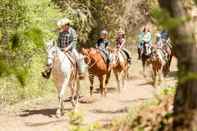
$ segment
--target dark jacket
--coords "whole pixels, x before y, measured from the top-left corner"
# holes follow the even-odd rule
[[[77,40],[77,35],[75,30],[71,27],[69,27],[68,31],[64,31],[59,33],[58,42],[58,47],[63,48],[68,48],[68,50],[73,50],[71,49],[76,48]]]
[[[108,40],[100,39],[102,38],[98,39],[97,44],[96,42],[96,46],[100,49],[106,49],[106,47],[110,45],[110,42]]]

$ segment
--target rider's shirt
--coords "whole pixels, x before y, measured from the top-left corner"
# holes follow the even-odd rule
[[[71,50],[76,47],[77,40],[77,36],[75,30],[71,27],[69,27],[68,31],[64,31],[59,33],[58,42],[58,47],[63,48],[68,48],[68,50]]]
[[[125,41],[127,41],[123,38],[117,38],[116,43],[116,47],[119,48],[123,48],[125,44]]]
[[[140,32],[138,36],[138,42],[139,44],[143,43],[144,33],[145,32]]]
[[[144,35],[143,41],[149,44],[151,44],[152,38],[152,36],[150,32],[146,32]]]
[[[108,45],[109,47],[110,43],[108,40],[102,39],[101,38],[99,39],[98,40],[96,44],[96,46],[100,49],[101,49],[105,50]]]
[[[161,35],[161,39],[163,39],[167,40],[168,38],[169,37],[167,32],[163,31],[159,34]]]

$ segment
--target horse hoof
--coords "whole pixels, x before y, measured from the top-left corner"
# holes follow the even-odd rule
[[[59,118],[64,115],[63,114],[63,113],[59,108],[56,112],[56,117]]]
[[[75,107],[73,110],[74,113],[78,112],[78,109]]]

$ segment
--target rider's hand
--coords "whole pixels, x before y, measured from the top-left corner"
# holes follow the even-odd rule
[[[67,52],[69,50],[66,48],[64,48],[64,51]]]

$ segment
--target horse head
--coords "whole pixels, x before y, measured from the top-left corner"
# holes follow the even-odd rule
[[[92,49],[83,48],[82,47],[81,52],[84,57],[84,60],[88,65],[91,61],[90,54],[90,50]]]
[[[51,66],[53,63],[55,56],[57,55],[58,49],[56,45],[55,41],[51,40],[48,42],[47,43],[47,55],[48,55],[47,59],[48,57],[47,61],[47,65]]]
[[[143,47],[143,54],[147,56],[151,54],[151,49],[150,45],[146,42],[144,42]]]

